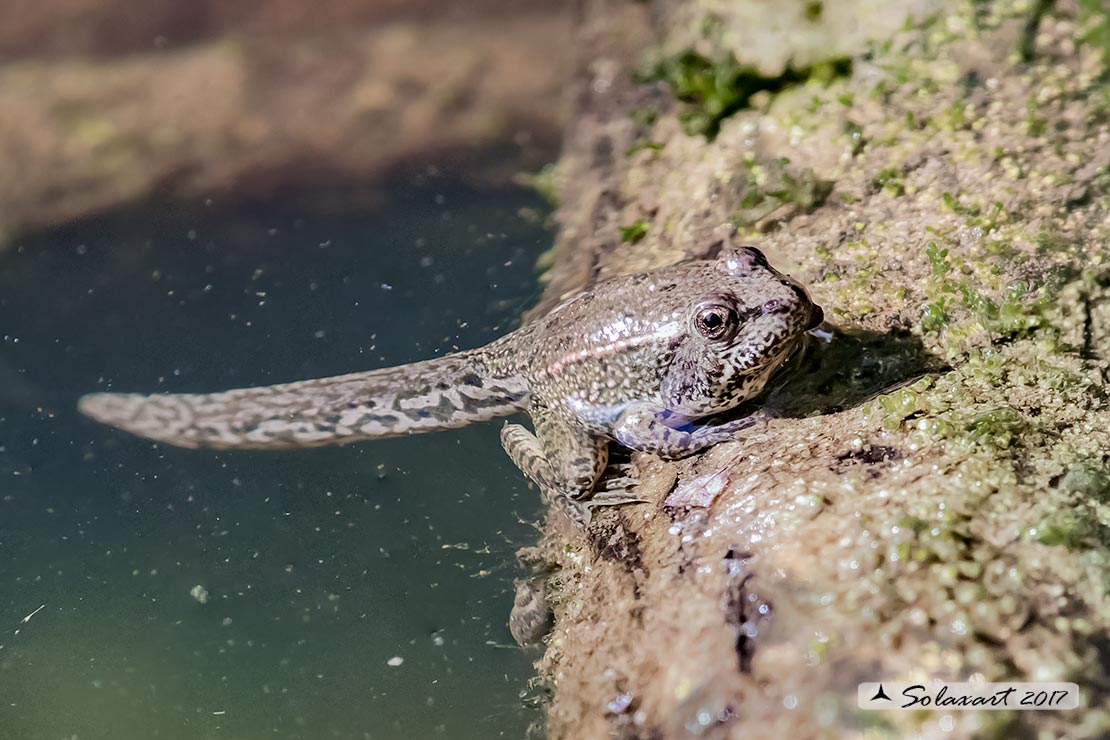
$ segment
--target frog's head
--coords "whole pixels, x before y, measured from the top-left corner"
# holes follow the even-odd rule
[[[756,247],[725,247],[714,261],[698,263],[695,279],[702,283],[688,306],[684,329],[676,339],[673,355],[661,384],[662,400],[668,409],[680,415],[698,417],[731,409],[759,394],[772,374],[791,356],[807,331],[815,328],[824,320],[821,308],[812,302],[802,285],[771,267],[762,253]]]

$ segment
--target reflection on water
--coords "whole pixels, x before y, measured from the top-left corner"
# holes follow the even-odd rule
[[[536,205],[526,193],[471,194],[419,187],[401,194],[389,208],[353,217],[294,215],[280,206],[229,216],[205,207],[190,214],[155,208],[77,226],[24,244],[0,259],[0,737],[26,740],[188,738],[519,738],[535,716],[519,700],[531,672],[528,657],[511,646],[507,623],[516,548],[532,539],[538,500],[498,448],[498,424],[344,447],[278,452],[215,453],[162,447],[96,425],[75,414],[76,396],[92,390],[201,391],[322,376],[403,363],[487,342],[511,327],[537,292],[532,267],[549,236],[517,218],[518,207]]]

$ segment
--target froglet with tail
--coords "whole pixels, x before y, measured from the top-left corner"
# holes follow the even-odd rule
[[[589,521],[590,506],[639,500],[626,489],[594,491],[607,463],[609,442],[666,458],[680,458],[729,439],[753,422],[750,417],[714,424],[697,421],[734,408],[758,395],[770,378],[824,317],[799,283],[774,269],[757,248],[726,245],[715,258],[688,262],[650,272],[611,279],[571,298],[544,316],[486,346],[412,364],[314,380],[204,394],[140,394],[94,393],[80,398],[79,409],[91,418],[150,439],[182,447],[229,449],[280,449],[345,443],[456,428],[526,410],[535,430],[508,423],[501,432],[502,445],[518,467],[538,485],[544,495],[581,526]]]

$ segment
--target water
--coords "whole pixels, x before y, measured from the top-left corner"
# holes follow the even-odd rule
[[[313,216],[287,204],[228,214],[209,206],[183,210],[162,202],[23,242],[19,250],[0,256],[0,738],[7,740],[198,738],[520,738],[535,715],[519,699],[532,673],[528,657],[513,646],[507,628],[516,548],[535,539],[538,498],[499,449],[498,424],[344,447],[274,452],[210,452],[161,447],[86,421],[73,410],[78,394],[95,390],[202,391],[323,376],[408,362],[484,343],[510,329],[538,292],[533,265],[551,237],[518,217],[517,208],[538,205],[524,192],[473,194],[421,185],[368,214]]]

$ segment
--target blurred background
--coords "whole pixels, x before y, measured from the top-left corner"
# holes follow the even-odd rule
[[[569,16],[561,2],[478,0],[466,3],[384,0],[253,0],[237,2],[155,0],[138,4],[107,0],[9,0],[0,9],[0,145],[5,176],[0,181],[0,234],[13,235],[127,204],[157,192],[225,201],[272,196],[275,192],[323,188],[349,197],[349,185],[379,184],[390,175],[430,168],[475,185],[502,184],[520,168],[534,168],[552,158],[560,130],[560,90],[569,38]]]
[[[464,3],[330,0],[209,1],[11,0],[0,5],[0,613],[0,739],[521,737],[538,716],[529,656],[513,646],[506,627],[518,548],[534,540],[538,498],[499,450],[497,425],[349,447],[269,453],[211,453],[165,448],[97,426],[75,413],[76,397],[89,391],[203,391],[316,377],[409,362],[484,343],[510,330],[539,294],[535,264],[553,240],[544,223],[549,204],[520,181],[557,157],[571,20],[563,3],[479,0]]]

